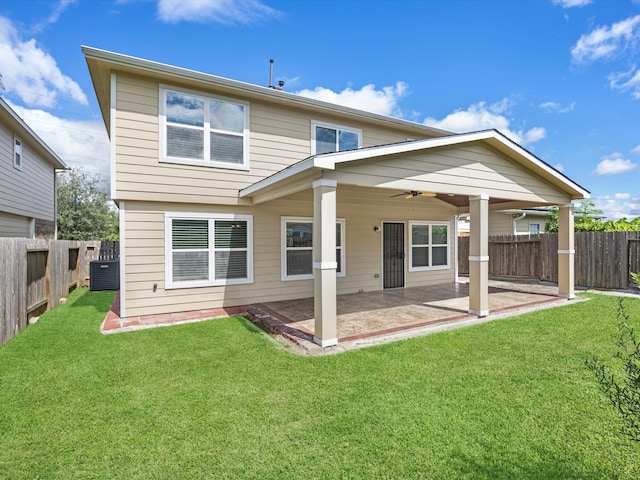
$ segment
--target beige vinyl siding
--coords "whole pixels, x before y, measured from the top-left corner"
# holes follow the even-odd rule
[[[127,316],[174,312],[223,306],[244,305],[269,301],[311,297],[313,293],[313,280],[281,281],[281,216],[312,217],[312,198],[310,190],[256,207],[165,203],[128,201],[126,219],[126,273],[125,292]],[[183,288],[165,290],[164,212],[207,213],[229,213],[253,215],[254,282],[249,284],[213,287]],[[423,198],[416,201],[389,198],[388,192],[352,187],[339,187],[337,216],[346,220],[346,276],[337,278],[337,290],[339,294],[378,290],[382,287],[382,234],[374,231],[374,226],[380,226],[382,221],[403,221],[408,225],[408,220],[440,220],[450,222],[450,269],[406,273],[406,286],[449,283],[454,281],[454,209],[434,199]],[[404,247],[408,248],[408,230]],[[158,288],[153,292],[154,283]]]
[[[52,166],[36,153],[31,146],[31,139],[27,137],[17,136],[22,142],[22,169],[14,168],[13,156],[14,134],[12,129],[3,124],[0,128],[0,210],[11,214],[53,221],[55,208],[54,195],[55,172]]]
[[[159,162],[159,83],[141,78],[118,74],[116,85],[116,136],[114,140],[116,157],[116,198],[184,203],[202,202],[209,203],[238,204],[238,190],[248,186],[310,156],[311,152],[311,121],[316,120],[329,123],[335,123],[363,130],[363,146],[369,146],[404,141],[409,137],[415,138],[415,132],[398,128],[383,128],[370,124],[359,124],[337,116],[317,115],[297,108],[236,97],[226,92],[207,91],[202,93],[221,94],[231,99],[249,101],[250,123],[250,171]]]
[[[345,164],[338,167],[335,172],[325,173],[326,178],[337,179],[339,183],[349,183],[389,188],[408,189],[467,195],[487,194],[491,197],[541,203],[569,203],[570,198],[541,178],[524,169],[519,165],[488,147],[481,145],[462,146],[443,148],[425,152],[416,152],[400,156],[392,156],[358,164]]]
[[[31,238],[31,232],[30,227],[31,225],[31,219],[27,217],[15,215],[4,212],[0,212],[0,237],[8,237]]]
[[[501,212],[490,212],[488,225],[489,235],[513,235],[513,228],[512,215],[507,213]]]

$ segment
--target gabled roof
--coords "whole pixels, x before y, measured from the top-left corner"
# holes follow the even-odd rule
[[[23,142],[27,142],[27,138],[32,138],[31,146],[38,150],[42,157],[56,169],[67,169],[68,167],[63,161],[23,120],[8,104],[5,100],[0,97],[0,119],[6,121],[12,128],[17,135],[21,138]]]
[[[109,130],[109,121],[111,86],[110,74],[114,71],[143,75],[166,82],[177,82],[201,88],[220,88],[233,94],[265,100],[272,103],[299,106],[314,110],[347,115],[372,122],[381,122],[386,124],[412,128],[425,136],[436,136],[449,135],[449,132],[422,124],[384,115],[373,113],[305,97],[292,93],[271,88],[230,79],[210,74],[117,53],[86,46],[81,46],[82,51],[86,59],[107,130]]]
[[[399,143],[361,148],[361,149],[312,156],[258,182],[240,191],[240,197],[247,197],[283,181],[307,174],[313,170],[335,170],[338,164],[391,155],[428,150],[436,148],[453,146],[471,143],[483,143],[504,154],[524,167],[542,177],[575,199],[589,198],[591,193],[566,176],[496,130],[492,130],[450,135],[442,137],[424,139]]]

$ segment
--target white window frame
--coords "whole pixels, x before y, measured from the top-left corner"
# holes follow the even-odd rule
[[[309,280],[314,278],[314,274],[296,275],[287,275],[287,249],[296,247],[287,247],[286,243],[286,226],[288,222],[303,223],[311,223],[313,226],[313,217],[297,217],[287,216],[281,218],[281,281]],[[336,224],[340,224],[340,261],[341,271],[336,273],[336,277],[346,277],[346,222],[344,218],[336,218]]]
[[[24,159],[22,145],[22,141],[16,136],[14,136],[13,141],[13,167],[19,170],[22,170],[23,160]]]
[[[172,163],[248,171],[250,167],[250,132],[249,128],[250,122],[250,103],[232,98],[204,93],[197,91],[164,85],[160,85],[159,94],[159,161],[163,163]],[[202,160],[178,157],[170,157],[167,153],[167,137],[166,96],[169,91],[201,98],[205,101],[204,116],[204,127],[192,127],[204,131],[204,151]],[[243,147],[243,164],[236,164],[209,160],[210,156],[210,132],[217,132],[241,136],[237,133],[212,129],[210,123],[208,103],[211,100],[221,101],[243,106],[244,110]],[[183,127],[185,125],[175,124]]]
[[[175,212],[165,212],[165,289],[170,289],[247,284],[253,283],[253,215],[225,214],[210,214]],[[172,221],[175,219],[207,220],[209,229],[209,244],[207,250],[209,254],[209,278],[205,280],[198,280],[177,282],[173,281],[173,258],[172,237]],[[215,249],[215,220],[235,220],[247,222],[247,278],[239,279],[215,279],[215,252],[230,249]]]
[[[451,245],[451,223],[444,221],[409,221],[409,230],[408,234],[409,246],[409,272],[414,272],[438,270],[450,269]],[[418,247],[428,247],[429,253],[429,265],[427,266],[413,267],[413,232],[412,230],[414,225],[419,226],[429,226],[429,244],[423,245],[415,245]],[[447,226],[447,244],[431,244],[433,226]],[[442,265],[432,266],[433,257],[432,252],[433,247],[443,247],[445,245],[447,249],[447,253],[446,257],[447,261],[446,265]]]
[[[332,129],[336,130],[336,132],[340,131],[344,131],[357,134],[358,136],[358,148],[362,148],[362,129],[361,129],[330,123],[312,120],[311,123],[311,154],[316,156],[316,128],[317,126],[325,128]],[[338,151],[336,146],[336,151]],[[338,135],[335,136],[338,138]]]
[[[542,231],[542,224],[539,222],[529,222],[529,234],[540,234]],[[538,226],[537,227],[537,231],[533,232],[532,233],[531,227],[534,225]]]

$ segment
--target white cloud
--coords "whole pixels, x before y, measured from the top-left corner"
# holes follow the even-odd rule
[[[310,98],[324,101],[371,112],[385,115],[402,116],[399,104],[399,100],[408,93],[408,85],[400,81],[393,86],[386,86],[377,91],[374,84],[367,84],[358,90],[347,88],[339,92],[335,92],[329,89],[317,86],[314,90],[306,89],[296,92],[299,95]]]
[[[592,3],[593,0],[553,0],[554,5],[560,5],[562,8],[581,7],[585,6],[591,3]]]
[[[247,24],[266,19],[280,16],[280,12],[264,4],[258,0],[157,0],[158,15],[161,20],[168,23],[176,23],[182,21],[204,22],[211,21],[226,24]]]
[[[574,47],[571,50],[571,54],[574,61],[579,62],[587,62],[601,58],[610,57],[620,51],[624,50],[638,40],[638,28],[640,25],[640,15],[636,15],[612,24],[611,26],[603,26],[599,27],[587,34],[581,36]]]
[[[557,164],[553,165],[553,168],[562,173],[563,171],[564,173],[564,166],[561,164]]]
[[[503,99],[502,101],[489,105],[485,102],[481,102],[471,105],[467,110],[457,110],[440,120],[433,118],[426,118],[423,123],[438,128],[459,133],[476,131],[490,129],[496,129],[517,143],[523,145],[531,144],[546,137],[546,130],[542,127],[535,127],[528,130],[520,129],[515,131],[510,125],[512,120],[505,115],[509,113],[509,109],[512,104],[511,100]]]
[[[18,32],[7,18],[0,17],[0,64],[7,93],[11,93],[20,97],[28,106],[47,107],[55,107],[59,95],[66,96],[84,105],[88,104],[87,97],[77,83],[60,71],[54,58],[36,45],[35,39],[24,41],[20,38]]]
[[[549,101],[550,102],[545,102],[539,105],[541,109],[548,113],[566,113],[574,110],[575,106],[575,102],[572,102],[571,104],[564,106],[557,102]]]
[[[618,220],[621,218],[626,218],[630,220],[640,216],[640,195],[636,194],[618,193],[612,196],[593,197],[593,200],[596,207],[603,212],[607,219],[614,220]]]
[[[630,71],[624,72],[613,73],[608,76],[611,88],[625,91],[632,90],[632,96],[636,99],[640,99],[640,71],[633,68]]]
[[[593,173],[596,175],[615,175],[630,172],[638,168],[638,164],[634,163],[630,160],[622,158],[621,153],[614,153],[605,157],[597,166]]]
[[[640,154],[640,145],[637,146],[631,150],[631,153],[638,154]]]
[[[109,141],[102,120],[95,120],[77,121],[62,119],[42,110],[30,109],[15,105],[9,102],[11,106],[25,122],[67,165],[73,168],[81,168],[91,174],[100,176],[102,187],[106,189],[109,183],[110,168]]]
[[[76,4],[79,0],[59,0],[55,6],[51,14],[44,21],[39,24],[35,26],[33,30],[37,32],[41,31],[46,26],[57,22],[64,10],[71,5]]]

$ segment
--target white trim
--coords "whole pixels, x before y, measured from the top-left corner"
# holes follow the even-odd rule
[[[490,311],[488,310],[479,311],[473,310],[468,310],[468,313],[480,317],[485,317],[489,315]]]
[[[409,226],[407,234],[408,238],[409,259],[408,268],[408,272],[416,272],[450,269],[451,245],[451,222],[447,221],[437,221],[409,220]],[[429,265],[414,267],[413,264],[413,234],[412,230],[413,226],[429,226],[429,244],[417,245],[417,247],[427,247],[429,254]],[[447,243],[433,245],[431,242],[433,226],[447,226]],[[432,266],[433,258],[432,251],[434,247],[446,247],[446,257],[447,261],[445,265]]]
[[[338,264],[338,262],[313,262],[311,267],[315,270],[337,270]]]
[[[328,347],[335,346],[339,343],[337,338],[323,340],[318,338],[314,336],[313,338],[313,342],[321,346],[322,347]]]
[[[165,212],[165,229],[165,290],[214,286],[222,286],[248,284],[253,283],[253,215],[212,213],[174,212]],[[209,256],[209,274],[207,280],[200,280],[177,282],[173,282],[172,241],[172,223],[173,219],[196,219],[208,221],[209,244],[206,250]],[[247,225],[247,277],[240,279],[215,279],[215,255],[216,251],[215,244],[215,220],[234,220],[245,221]]]
[[[489,262],[489,256],[469,256],[468,259],[471,262]]]
[[[288,178],[308,170],[316,166],[315,161],[315,157],[310,158],[293,165],[270,176],[239,191],[239,197],[242,198],[253,194],[263,189],[276,184]]]
[[[321,178],[317,180],[315,180],[312,184],[312,188],[324,187],[337,188],[337,180]]]
[[[250,111],[250,102],[224,96],[207,93],[201,91],[182,88],[170,85],[160,84],[159,89],[159,119],[158,123],[159,133],[159,163],[167,163],[180,164],[246,171],[250,171],[250,131],[249,127]],[[196,97],[204,101],[204,110],[203,127],[193,127],[194,130],[203,131],[203,159],[197,159],[174,157],[169,157],[167,153],[167,143],[166,94],[169,92],[179,93]],[[225,134],[243,138],[243,164],[237,164],[210,160],[210,133],[218,131],[211,127],[208,104],[212,100],[243,106],[244,124],[242,133],[219,130]],[[180,125],[184,128],[193,128],[187,125]]]
[[[336,132],[336,140],[338,143],[338,131],[342,131],[357,134],[358,138],[358,144],[357,148],[362,148],[362,140],[363,134],[362,129],[326,122],[311,120],[311,155],[316,155],[316,127],[318,127],[335,130]],[[336,145],[337,151],[340,146]]]
[[[287,275],[287,265],[286,224],[290,222],[307,223],[311,224],[313,236],[313,217],[285,216],[281,216],[281,281],[311,280],[314,279],[313,270],[317,269],[326,270],[331,269],[336,270],[336,277],[346,277],[346,222],[345,218],[336,218],[336,223],[341,225],[340,229],[341,231],[340,259],[341,271],[337,272],[338,262],[312,262],[312,273],[303,275]],[[300,247],[301,249],[312,251],[312,247]]]
[[[125,248],[126,240],[126,221],[125,217],[126,211],[126,203],[123,199],[119,204],[119,260],[120,282],[120,314],[121,318],[127,317],[126,310],[126,246]]]
[[[575,254],[575,249],[570,249],[566,250],[562,249],[560,249],[556,252],[559,254]]]
[[[117,81],[116,74],[112,72],[110,79],[110,86],[111,90],[110,101],[110,115],[109,124],[110,140],[109,144],[110,150],[109,154],[110,162],[110,191],[112,199],[116,199],[116,158],[117,160],[115,143],[117,138],[117,103],[116,99],[117,89]]]
[[[568,299],[566,300],[571,300],[575,298],[576,298],[575,292],[571,294],[558,294],[558,297]]]

